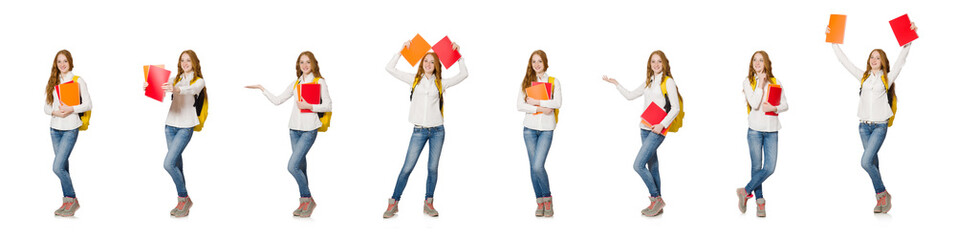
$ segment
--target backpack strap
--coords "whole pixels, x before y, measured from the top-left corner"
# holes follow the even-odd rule
[[[756,91],[757,80],[756,82],[756,77],[751,78],[753,79],[750,84],[752,88],[752,90]],[[771,84],[775,84],[776,85],[777,83],[775,79],[775,78],[772,77],[769,79]],[[748,114],[751,112],[752,108],[749,104],[748,102],[747,105],[747,112]]]
[[[553,99],[553,97],[555,90],[556,87],[554,83],[555,82],[555,78],[551,76],[548,77],[548,82],[551,86],[551,94],[548,98]],[[559,110],[560,109],[554,109],[555,120],[556,124],[558,122]]]
[[[438,91],[439,95],[440,113],[441,111],[442,117],[443,115],[443,88],[437,77],[435,79],[435,85]],[[416,77],[413,82],[412,85],[411,94],[410,92],[409,100],[411,101],[415,89],[419,83],[421,78],[420,77]]]

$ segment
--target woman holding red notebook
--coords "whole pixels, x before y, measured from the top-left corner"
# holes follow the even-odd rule
[[[886,136],[888,127],[892,126],[896,110],[895,99],[895,82],[904,64],[912,43],[911,42],[904,45],[892,69],[886,54],[882,49],[874,49],[869,53],[865,71],[852,64],[843,52],[839,44],[834,43],[832,46],[836,56],[841,63],[854,77],[854,84],[859,84],[859,94],[860,100],[858,105],[859,131],[864,150],[861,162],[862,167],[870,177],[876,193],[877,203],[873,210],[874,213],[886,213],[892,208],[891,197],[883,183],[879,167],[878,153]],[[916,31],[916,25],[911,23],[911,30]]]
[[[307,51],[300,53],[297,59],[296,70],[297,79],[293,82],[282,92],[277,97],[260,85],[250,85],[245,88],[259,89],[269,101],[276,105],[280,105],[295,95],[298,99],[293,107],[289,122],[290,136],[293,151],[288,163],[288,170],[297,182],[300,194],[299,205],[293,212],[293,216],[302,217],[310,217],[316,205],[311,195],[308,184],[306,156],[313,144],[317,136],[317,132],[324,126],[321,119],[324,114],[330,114],[332,103],[325,79],[321,76],[314,53]],[[320,101],[316,104],[312,104],[303,100],[303,94],[315,94],[302,89],[310,88],[309,84],[318,85]]]
[[[74,66],[71,53],[66,50],[60,50],[55,56],[50,77],[46,86],[46,99],[44,107],[44,113],[51,115],[50,130],[55,156],[53,166],[53,171],[60,180],[63,194],[61,207],[55,211],[55,216],[73,216],[80,206],[76,198],[69,170],[69,158],[77,139],[79,131],[83,123],[79,114],[91,110],[92,104],[87,86],[84,80],[72,72]],[[61,99],[61,95],[76,93],[59,92],[61,84],[74,84],[78,84],[79,98],[79,104],[71,106],[67,104]]]
[[[748,112],[748,130],[747,137],[751,160],[751,179],[745,187],[735,190],[738,197],[738,208],[742,213],[746,212],[747,200],[755,195],[757,199],[757,217],[766,217],[765,201],[763,197],[762,184],[774,171],[777,158],[778,131],[781,127],[777,114],[789,110],[786,98],[782,91],[781,84],[773,75],[771,62],[768,55],[765,51],[757,51],[752,56],[750,63],[748,76],[743,82],[743,93],[747,102]]]
[[[671,74],[668,60],[662,51],[658,50],[651,53],[647,65],[647,77],[638,88],[632,91],[625,89],[616,79],[605,76],[602,79],[615,85],[618,90],[626,99],[631,100],[644,96],[644,109],[654,106],[665,106],[663,109],[666,115],[659,123],[648,126],[647,122],[641,125],[641,133],[642,145],[638,153],[633,167],[643,180],[649,192],[650,205],[640,212],[645,216],[650,217],[660,215],[665,204],[661,196],[661,180],[659,172],[659,160],[657,154],[657,148],[664,142],[665,135],[672,123],[676,123],[681,110],[681,105],[676,83]]]
[[[562,100],[561,87],[560,83],[556,78],[549,76],[546,72],[548,68],[548,61],[546,53],[541,50],[535,50],[530,57],[526,73],[522,82],[517,101],[517,110],[525,113],[523,133],[530,163],[532,184],[536,197],[537,208],[534,216],[553,217],[552,199],[548,175],[544,166],[552,141],[553,134],[558,118],[558,110],[561,106]],[[536,95],[535,90],[539,90]]]

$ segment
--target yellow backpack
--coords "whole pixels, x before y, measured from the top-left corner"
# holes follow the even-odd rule
[[[668,132],[677,132],[682,126],[682,121],[685,115],[684,110],[684,106],[682,97],[678,91],[679,105],[680,109],[678,114],[676,118],[675,118],[667,129]],[[661,89],[665,99],[666,103],[664,107],[665,111],[669,112],[671,108],[671,103],[667,95],[666,82],[669,77],[665,76],[661,84]],[[677,89],[676,85],[674,89]]]
[[[316,130],[319,132],[327,132],[328,128],[329,128],[332,114],[331,110],[330,112],[318,112],[316,113],[318,116],[322,124],[323,125]],[[300,81],[296,79],[295,88],[296,92],[300,92],[298,90],[300,85]],[[316,84],[318,82],[319,78],[314,78],[312,82],[312,84]],[[323,103],[322,102],[321,97],[320,100],[319,104]]]
[[[880,75],[884,86],[887,93],[888,100],[888,104],[890,105],[893,115],[888,119],[887,125],[888,127],[892,126],[894,121],[897,110],[897,98],[895,92],[895,83],[889,86],[885,75]],[[862,90],[863,84],[867,79],[869,77],[869,73],[866,73],[861,81],[860,94],[862,94]]]
[[[551,86],[552,89],[551,90],[552,95],[549,97],[553,99],[553,97],[555,86],[554,82],[555,78],[550,76],[548,78],[548,82]],[[555,120],[556,124],[558,121],[559,109],[554,109]]]
[[[755,90],[757,82],[755,78],[754,81],[750,83],[752,90]],[[772,77],[769,79],[771,84],[777,84],[776,79]],[[747,111],[748,115],[749,115],[751,111],[751,107],[749,103],[747,103]]]
[[[206,87],[204,87],[199,94],[196,95],[194,103],[194,108],[195,106],[197,116],[199,120],[199,124],[194,127],[194,131],[198,132],[202,130],[208,114],[208,100],[206,91]],[[190,85],[195,83],[199,79],[198,75],[190,81]],[[173,85],[175,85],[182,79],[177,79]]]
[[[438,79],[437,77],[435,80],[435,84],[439,93],[440,112],[441,112],[443,118],[443,88],[441,84]],[[418,84],[420,79],[420,77],[416,77],[413,82],[411,91],[410,96],[410,102],[414,91]]]
[[[86,131],[88,128],[90,123],[90,119],[92,111],[91,110],[85,112],[77,113],[82,123],[80,127],[79,126],[79,131]],[[79,76],[74,76],[72,80],[72,82],[76,82],[78,80]],[[82,97],[82,93],[80,96],[80,101],[82,102],[83,101]]]

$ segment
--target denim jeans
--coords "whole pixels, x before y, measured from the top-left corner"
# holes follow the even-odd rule
[[[751,179],[744,189],[748,193],[753,192],[756,198],[763,198],[762,184],[769,176],[773,174],[776,165],[778,144],[778,132],[765,132],[757,131],[748,128],[747,138],[750,152],[751,162]]]
[[[55,158],[53,164],[53,171],[60,180],[62,190],[64,197],[69,197],[76,198],[69,170],[69,163],[68,161],[78,137],[78,129],[68,130],[58,130],[51,128],[51,137],[55,155]]]
[[[183,162],[182,153],[190,140],[193,133],[193,128],[180,128],[166,125],[165,129],[165,133],[168,151],[164,161],[164,168],[171,176],[176,187],[178,196],[181,197],[188,197],[183,171]]]
[[[544,167],[552,141],[553,135],[553,131],[542,131],[530,129],[525,126],[523,133],[530,163],[531,175],[531,179],[536,198],[551,197],[551,193],[549,183],[549,179],[546,171]]]
[[[317,130],[306,131],[292,130],[290,128],[290,136],[292,147],[292,154],[288,163],[288,170],[297,182],[300,194],[300,197],[305,198],[311,197],[311,195],[308,184],[306,156],[315,141],[317,134]]]
[[[665,136],[654,133],[651,131],[642,129],[641,132],[642,145],[638,153],[633,167],[638,174],[640,175],[646,186],[651,197],[659,197],[660,195],[661,181],[659,171],[659,164],[658,157],[656,152],[658,148],[664,140]]]
[[[885,187],[883,183],[879,169],[878,151],[879,151],[887,133],[887,123],[875,124],[860,123],[859,130],[864,150],[861,163],[863,169],[867,172],[871,179],[876,193],[880,193],[886,191]]]
[[[429,142],[428,176],[426,182],[426,198],[430,198],[434,196],[435,187],[437,183],[438,173],[438,166],[444,139],[444,127],[441,125],[436,127],[422,128],[418,127],[414,128],[407,151],[404,164],[399,174],[392,198],[398,201],[407,183],[408,178],[415,166],[426,142]]]

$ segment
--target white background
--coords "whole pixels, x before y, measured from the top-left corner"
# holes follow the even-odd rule
[[[219,236],[246,238],[294,237],[348,239],[372,237],[408,239],[517,238],[766,237],[770,238],[939,236],[951,225],[953,155],[944,149],[953,145],[951,80],[954,34],[952,9],[937,1],[810,1],[768,2],[680,1],[634,2],[414,1],[230,2],[169,1],[135,2],[13,1],[0,8],[0,71],[3,75],[0,187],[1,238],[193,238]],[[409,180],[397,218],[382,220],[413,127],[407,121],[409,87],[386,73],[382,66],[417,32],[432,44],[446,35],[459,44],[471,76],[446,94],[446,134],[435,205],[442,215],[434,219],[421,214],[427,153]],[[861,68],[872,48],[884,48],[893,64],[900,50],[887,21],[907,12],[920,30],[898,82],[899,112],[880,153],[882,174],[895,206],[890,214],[871,214],[875,199],[870,179],[860,167],[861,145],[857,128],[858,82],[838,63],[823,35],[830,13],[848,14],[844,52]],[[175,204],[175,188],[161,164],[166,151],[163,128],[168,106],[142,96],[142,64],[176,65],[181,50],[197,51],[209,91],[210,113],[205,130],[194,135],[184,154],[188,191],[196,203],[188,218],[174,219],[166,214]],[[646,187],[631,167],[639,146],[639,116],[643,100],[627,101],[599,77],[606,73],[633,90],[644,77],[648,53],[659,48],[666,53],[685,101],[685,127],[669,136],[659,150],[666,214],[655,218],[642,217],[638,212],[648,204]],[[777,172],[764,184],[769,218],[755,218],[753,200],[747,214],[739,214],[733,190],[749,181],[745,104],[739,89],[753,51],[768,50],[776,77],[785,84],[791,110],[783,114]],[[304,49],[314,52],[331,91],[335,115],[330,132],[320,134],[309,155],[310,186],[318,204],[311,219],[293,218],[290,213],[297,206],[298,188],[285,168],[291,151],[287,126],[291,102],[275,107],[256,90],[244,89],[243,85],[260,84],[277,93],[295,79],[293,62]],[[52,216],[62,197],[58,180],[51,170],[53,154],[49,134],[49,116],[42,113],[43,92],[55,53],[62,48],[73,52],[76,74],[85,78],[92,94],[94,114],[90,130],[81,133],[69,164],[81,208],[72,219]],[[516,95],[531,51],[544,49],[550,58],[549,74],[562,80],[564,101],[547,166],[557,211],[553,218],[536,218],[521,124],[524,114],[515,110]],[[402,59],[398,69],[415,71]],[[444,76],[458,73],[455,65]]]

